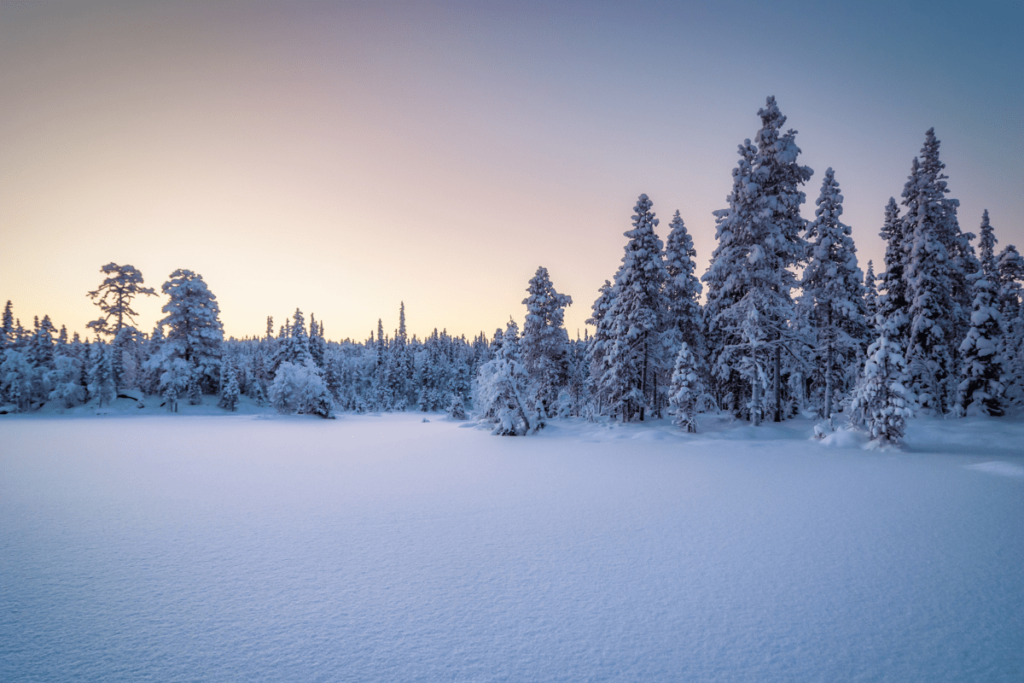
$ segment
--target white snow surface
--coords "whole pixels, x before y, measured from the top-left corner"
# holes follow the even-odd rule
[[[220,681],[1024,681],[1024,424],[1019,418],[911,419],[904,447],[865,451],[865,441],[845,432],[816,442],[809,418],[759,427],[701,415],[701,434],[685,435],[666,421],[621,426],[558,419],[536,436],[505,439],[434,414],[344,415],[333,421],[265,414],[178,415],[0,416],[0,681]]]

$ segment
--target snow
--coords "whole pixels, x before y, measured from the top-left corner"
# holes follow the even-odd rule
[[[871,452],[843,429],[815,442],[812,418],[754,427],[725,417],[701,415],[699,434],[685,434],[665,420],[626,425],[555,419],[534,437],[504,438],[436,414],[340,415],[336,421],[274,414],[243,403],[240,414],[200,414],[211,407],[183,405],[177,416],[124,407],[118,398],[106,418],[46,415],[0,417],[0,680],[362,680],[449,681],[716,680],[1024,681],[1024,452],[1024,423],[1015,418],[911,419],[904,446]]]

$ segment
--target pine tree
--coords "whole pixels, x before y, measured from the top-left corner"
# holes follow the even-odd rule
[[[10,348],[3,354],[0,366],[0,393],[8,403],[13,404],[17,412],[24,412],[30,407],[31,403],[30,393],[33,376],[33,369],[27,358],[26,353]]]
[[[834,392],[845,393],[845,368],[849,367],[866,344],[866,307],[863,295],[862,274],[857,266],[856,251],[851,235],[850,227],[840,222],[843,198],[833,172],[830,167],[825,174],[820,195],[816,202],[815,220],[808,225],[807,238],[810,243],[810,257],[804,272],[802,287],[804,293],[813,303],[813,324],[816,333],[820,372],[824,379],[823,415],[826,419],[831,417],[834,405]]]
[[[162,291],[170,298],[162,310],[167,316],[157,323],[168,328],[160,362],[165,372],[173,360],[180,358],[195,370],[191,373],[196,390],[212,392],[219,377],[220,347],[223,340],[223,329],[219,317],[219,305],[200,275],[181,269],[172,272],[168,281],[163,284]]]
[[[220,399],[217,405],[231,412],[236,412],[240,393],[238,382],[236,366],[233,357],[229,356],[222,365],[222,375],[220,383],[221,389]]]
[[[112,354],[109,345],[95,342],[92,346],[89,369],[89,393],[98,399],[99,407],[111,402],[115,395],[115,389],[113,381]]]
[[[604,358],[607,352],[611,336],[610,331],[610,325],[611,321],[607,314],[614,300],[615,289],[610,281],[606,280],[599,290],[599,296],[592,305],[592,316],[586,320],[586,324],[594,326],[595,330],[587,349],[589,371],[591,376],[589,383],[597,403],[596,409],[600,413],[607,404],[607,393],[601,380],[604,374]]]
[[[1022,285],[1024,285],[1024,260],[1013,245],[1009,245],[1001,251],[996,263],[998,287],[998,305],[1004,325],[1004,331],[1002,348],[1003,368],[1003,382],[1007,399],[1016,404],[1024,404],[1024,306],[1022,306]]]
[[[695,274],[696,265],[695,260],[696,254],[691,237],[688,233],[678,210],[673,215],[665,247],[665,261],[667,278],[665,288],[665,296],[667,308],[668,328],[678,333],[678,343],[688,343],[691,349],[698,352],[703,348],[703,337],[701,329],[701,309],[699,298],[702,292],[702,286]]]
[[[983,274],[992,286],[998,288],[998,279],[997,264],[995,252],[995,245],[998,241],[994,235],[994,230],[990,223],[988,210],[986,208],[983,213],[982,219],[979,231],[979,238],[980,260]]]
[[[529,434],[535,430],[535,416],[531,410],[527,395],[529,378],[520,360],[518,325],[511,319],[501,339],[501,345],[492,360],[481,366],[476,383],[474,402],[482,419],[495,425],[492,434],[512,436]]]
[[[935,137],[933,128],[928,130],[920,161],[914,158],[911,174],[902,194],[907,211],[905,218],[909,250],[905,274],[910,295],[908,312],[910,323],[907,358],[916,391],[923,407],[943,411],[954,403],[951,381],[954,377],[955,350],[961,337],[961,319],[967,320],[961,302],[961,291],[966,296],[963,273],[959,271],[966,257],[960,246],[960,233],[955,214],[957,201],[945,197],[948,191],[943,170],[945,166],[939,159],[939,142]]]
[[[999,310],[995,304],[991,285],[982,273],[977,273],[973,283],[975,294],[972,310],[970,329],[959,349],[963,357],[961,374],[962,380],[958,387],[958,403],[961,415],[973,407],[986,415],[1003,416],[1002,399],[1004,388],[1001,382],[1002,360],[999,352],[1002,345],[1002,329]]]
[[[907,371],[907,365],[898,343],[888,339],[887,332],[883,330],[879,339],[870,346],[860,381],[852,394],[849,412],[849,423],[853,426],[867,429],[872,438],[884,443],[899,443],[904,437],[906,420],[913,417],[916,397],[908,386],[910,377]]]
[[[876,327],[886,330],[888,339],[901,345],[905,345],[909,335],[909,301],[908,282],[905,276],[907,259],[910,249],[907,232],[907,224],[899,214],[899,208],[894,198],[890,198],[889,202],[885,209],[885,216],[880,235],[886,242],[885,265],[887,270],[880,275],[882,293],[878,300],[878,309],[876,315]]]
[[[734,182],[728,209],[716,213],[719,244],[705,279],[709,285],[706,321],[716,337],[714,372],[724,382],[733,384],[732,374],[737,371],[748,378],[752,388],[749,412],[756,424],[762,411],[761,390],[769,374],[773,379],[773,394],[770,401],[776,422],[781,419],[781,349],[789,340],[789,322],[795,314],[791,292],[797,284],[792,268],[805,256],[806,244],[803,238],[805,223],[799,212],[806,195],[798,188],[810,179],[814,171],[797,163],[800,151],[795,142],[796,130],[781,131],[786,119],[779,110],[773,97],[769,97],[765,107],[758,112],[763,124],[752,146],[748,140],[740,147],[740,163],[733,173]],[[773,361],[771,371],[767,366],[767,360]]]
[[[0,351],[13,346],[15,339],[14,320],[12,306],[12,302],[8,300],[5,306],[2,319],[2,327],[0,327]]]
[[[523,364],[531,381],[536,411],[542,420],[555,415],[559,389],[566,383],[568,367],[567,363],[568,337],[563,325],[565,307],[572,304],[571,296],[558,293],[553,286],[546,268],[539,266],[534,276],[530,279],[527,290],[529,296],[521,302],[528,307],[520,349]]]
[[[660,336],[667,308],[662,290],[667,277],[662,256],[662,243],[653,230],[659,224],[647,195],[641,194],[634,208],[633,228],[624,234],[629,238],[614,287],[614,297],[606,314],[608,339],[602,361],[600,384],[609,401],[610,412],[628,422],[636,416],[642,421],[647,408],[653,406],[657,392],[655,376],[662,362]]]
[[[696,360],[687,342],[683,342],[676,360],[671,382],[670,395],[670,403],[674,417],[674,424],[684,429],[689,433],[697,433],[696,415],[703,409],[706,397],[703,385],[696,371]]]
[[[464,402],[461,393],[455,392],[452,396],[450,404],[448,408],[448,414],[452,419],[459,420],[465,420],[467,417]]]
[[[113,339],[126,324],[135,324],[134,316],[138,315],[131,307],[132,300],[138,295],[149,296],[156,295],[152,288],[143,287],[144,280],[141,272],[131,265],[119,265],[111,263],[101,267],[100,272],[108,275],[96,291],[89,292],[88,296],[93,300],[103,313],[102,317],[86,325],[100,335],[106,335]]]
[[[870,326],[877,326],[876,317],[878,310],[878,292],[876,284],[877,280],[873,267],[873,262],[869,260],[864,279],[864,298],[866,317],[866,323]]]

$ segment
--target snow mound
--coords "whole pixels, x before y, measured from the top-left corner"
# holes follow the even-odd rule
[[[964,468],[1000,476],[1020,478],[1024,478],[1024,466],[1012,463],[1001,461],[990,461],[967,466]]]
[[[823,446],[834,448],[865,449],[869,448],[870,440],[868,434],[856,429],[846,428],[841,428],[836,431],[825,435],[819,442]]]

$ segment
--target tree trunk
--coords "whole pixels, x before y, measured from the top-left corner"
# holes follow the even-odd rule
[[[641,376],[641,402],[639,411],[640,413],[640,422],[644,421],[645,411],[645,407],[644,403],[647,396],[646,392],[648,364],[648,358],[649,352],[647,342],[647,336],[645,332],[642,343],[643,347],[643,358]]]
[[[781,353],[781,347],[777,346],[774,351],[773,369],[774,375],[773,386],[774,408],[774,422],[781,422]]]
[[[752,349],[753,370],[752,389],[751,412],[751,419],[755,426],[760,425],[760,385],[759,376],[756,359],[756,353]]]
[[[828,343],[826,353],[826,379],[824,405],[824,415],[825,419],[830,419],[832,412],[832,376],[833,350],[831,342]]]

